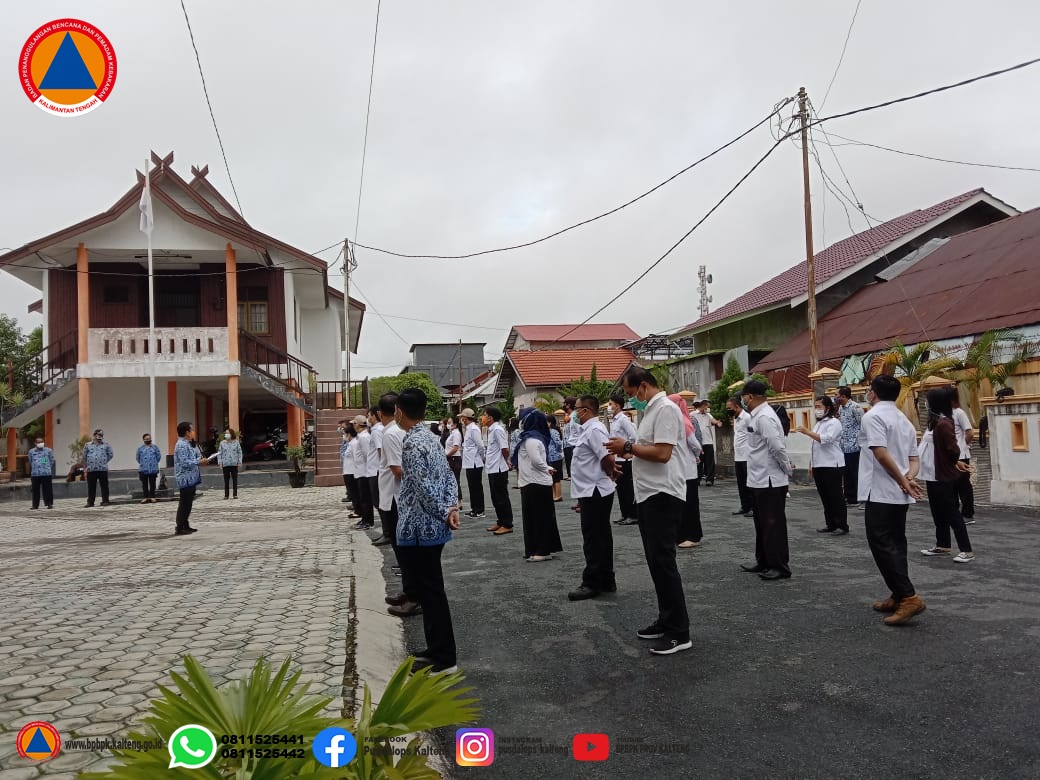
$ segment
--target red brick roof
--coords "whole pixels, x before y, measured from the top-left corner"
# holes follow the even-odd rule
[[[516,333],[528,342],[539,342],[558,341],[563,342],[616,340],[629,341],[636,340],[641,337],[625,324],[617,323],[613,324],[555,325],[517,325],[512,328]]]
[[[941,217],[984,192],[979,188],[947,200],[926,209],[913,211],[831,245],[815,255],[815,275],[818,286],[832,277],[854,266],[859,262],[912,232]],[[686,331],[789,300],[807,293],[807,263],[803,261],[680,330]]]
[[[525,350],[512,350],[505,353],[526,387],[555,386],[576,380],[583,376],[588,379],[595,364],[598,380],[616,381],[635,360],[633,353],[626,349],[610,348],[611,349]]]

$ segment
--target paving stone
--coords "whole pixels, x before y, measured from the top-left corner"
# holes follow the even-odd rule
[[[117,695],[110,690],[97,690],[95,691],[90,691],[77,695],[70,700],[76,704],[99,703],[107,700]]]
[[[67,700],[83,692],[79,687],[65,687],[56,689],[49,689],[36,697],[41,701],[50,701]]]
[[[22,713],[28,715],[52,715],[71,705],[68,700],[55,700],[53,701],[43,701],[34,703],[22,708]]]
[[[26,767],[24,768],[6,769],[0,770],[0,780],[30,780],[41,776],[35,767]]]
[[[80,751],[64,751],[55,758],[47,762],[44,768],[49,776],[52,771],[59,770],[78,770],[83,768],[96,760],[97,755],[90,751]]]
[[[126,728],[125,724],[117,721],[101,721],[91,723],[81,728],[77,732],[77,736],[90,737],[94,736],[101,737],[107,737],[122,736]]]

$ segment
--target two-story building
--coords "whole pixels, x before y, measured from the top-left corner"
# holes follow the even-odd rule
[[[140,229],[143,174],[113,207],[0,256],[0,269],[41,290],[44,350],[33,366],[38,393],[4,415],[3,426],[12,430],[44,415],[47,442],[62,458],[69,444],[101,427],[115,450],[114,468],[133,468],[142,433],[151,432],[166,456],[172,452],[178,421],[192,421],[201,438],[210,427],[232,426],[248,436],[280,423],[287,426],[290,442],[298,442],[308,414],[313,414],[321,392],[341,398],[340,372],[345,329],[344,316],[349,316],[350,350],[356,351],[365,306],[352,298],[345,307],[343,293],[330,287],[326,262],[253,228],[207,179],[208,168],[193,168],[190,182],[172,170],[173,153],[162,159],[154,154],[151,174],[153,279],[149,284],[146,235]],[[150,378],[155,377],[156,431],[151,431]],[[150,286],[154,291],[154,327],[150,326]]]

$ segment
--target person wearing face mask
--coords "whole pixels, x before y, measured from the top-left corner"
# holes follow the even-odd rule
[[[109,506],[109,483],[108,476],[109,464],[114,456],[113,449],[104,439],[104,431],[97,428],[93,433],[93,438],[84,448],[82,461],[87,475],[88,489],[88,500],[85,508],[94,508],[98,485],[101,490],[101,506]]]
[[[936,531],[936,544],[932,548],[921,550],[921,554],[928,557],[947,555],[951,552],[951,528],[958,545],[959,554],[952,559],[956,562],[965,563],[973,561],[975,557],[964,519],[958,505],[957,487],[959,481],[968,471],[968,465],[960,460],[962,451],[957,435],[951,396],[946,388],[928,390],[926,395],[929,412],[928,426],[919,446],[921,463],[920,476],[925,479],[929,506]]]
[[[752,495],[747,485],[748,472],[747,463],[748,454],[747,433],[748,423],[750,416],[744,408],[739,396],[733,396],[726,401],[727,414],[733,420],[734,438],[734,466],[737,483],[740,506],[732,515],[750,516],[753,512],[753,504]]]
[[[31,510],[39,510],[41,495],[46,509],[53,509],[53,477],[56,472],[56,461],[53,451],[45,445],[43,437],[37,436],[35,442],[35,447],[29,451],[28,458],[31,471],[32,501]]]
[[[243,459],[243,454],[237,434],[233,429],[226,429],[216,455],[219,464],[222,468],[224,484],[224,501],[229,499],[229,487],[233,484],[233,499],[238,499],[238,471]]]
[[[562,430],[564,460],[567,473],[565,479],[570,480],[571,476],[570,469],[573,452],[581,433],[581,429],[575,409],[577,401],[576,397],[569,397],[564,399],[562,408],[565,414]]]
[[[791,578],[785,501],[792,469],[787,454],[783,428],[777,415],[766,399],[767,386],[759,380],[750,380],[742,389],[740,395],[750,414],[748,426],[748,487],[752,491],[756,535],[755,564],[740,566],[744,571],[758,573],[761,579],[771,581]]]
[[[447,435],[443,442],[444,451],[450,468],[455,478],[458,489],[459,510],[462,510],[461,475],[463,464],[463,438],[458,419],[458,417],[447,420],[445,428]]]
[[[139,478],[142,486],[143,498],[140,504],[156,503],[156,484],[161,458],[161,453],[159,447],[153,444],[151,433],[147,433],[142,436],[143,444],[137,449],[136,458],[138,465]]]
[[[178,439],[174,451],[174,474],[179,493],[179,499],[175,522],[175,535],[188,535],[199,530],[190,526],[189,521],[198,486],[202,481],[200,469],[201,455],[192,440],[193,426],[190,422],[182,421],[177,428]]]
[[[675,404],[669,401],[651,372],[643,368],[631,367],[624,373],[621,382],[631,407],[643,412],[634,442],[618,437],[611,438],[605,447],[616,456],[633,457],[632,471],[640,533],[649,570],[656,592],[659,614],[654,623],[636,632],[639,639],[655,641],[649,652],[658,655],[667,655],[690,649],[689,617],[681,578],[676,561],[676,539],[686,496],[686,462],[680,451],[686,443],[684,415]]]
[[[817,421],[812,429],[799,425],[794,431],[808,436],[813,441],[810,462],[810,471],[823,505],[825,522],[825,527],[817,529],[819,533],[842,535],[848,534],[847,509],[843,488],[844,454],[841,450],[842,427],[834,401],[829,396],[820,396],[815,401],[814,414]]]
[[[634,525],[638,523],[632,477],[632,457],[620,457],[616,462],[620,467],[620,473],[617,478],[616,489],[621,517],[615,522],[620,525]],[[623,393],[615,392],[610,397],[608,405],[609,427],[610,438],[620,438],[633,443],[636,438],[636,430],[631,420],[623,410],[626,399]]]
[[[487,428],[486,471],[491,501],[495,511],[496,521],[485,530],[498,535],[513,533],[513,513],[509,493],[510,448],[508,434],[502,422],[502,412],[497,406],[488,406],[485,410],[482,421]]]
[[[347,419],[342,419],[337,422],[337,427],[336,432],[341,438],[339,446],[339,454],[342,470],[345,493],[340,502],[350,504],[347,511],[351,511],[356,507],[348,480],[348,475],[353,476],[353,460],[349,466],[349,471],[345,458],[350,440],[346,432],[346,428],[349,423]]]

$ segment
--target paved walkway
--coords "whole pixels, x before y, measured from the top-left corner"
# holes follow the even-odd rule
[[[238,501],[224,501],[217,490],[197,501],[191,521],[201,532],[189,537],[173,537],[175,503],[84,509],[80,501],[59,501],[53,511],[28,511],[28,505],[0,504],[4,543],[0,553],[0,737],[0,780],[23,780],[40,775],[71,780],[80,769],[99,770],[112,761],[108,753],[65,752],[46,764],[31,766],[15,752],[14,737],[25,722],[42,719],[55,725],[62,737],[126,737],[171,671],[182,667],[179,657],[191,652],[220,681],[243,674],[262,653],[277,662],[292,653],[315,692],[335,698],[331,710],[340,712],[352,698],[357,679],[368,680],[378,692],[401,656],[399,621],[383,613],[382,555],[358,532],[344,532],[342,489],[245,488]],[[364,645],[355,657],[348,637],[364,636]]]

